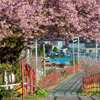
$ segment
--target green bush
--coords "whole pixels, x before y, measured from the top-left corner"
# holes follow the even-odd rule
[[[90,96],[93,96],[100,97],[100,94],[96,92],[92,92],[94,93]]]
[[[41,96],[48,96],[47,90],[46,92],[44,89],[38,88],[36,92],[35,90],[36,95]]]
[[[2,83],[3,85],[5,80],[4,77],[2,77],[2,76],[4,72],[11,72],[14,73],[16,79],[16,83],[21,81],[21,69],[20,66],[21,66],[19,62],[17,62],[13,65],[9,63],[2,63],[2,64],[0,64],[0,73],[2,73],[2,74],[0,74],[0,77],[2,77],[2,79],[0,79],[0,84]],[[3,82],[3,83],[2,82]]]
[[[15,100],[13,99],[18,100],[22,100],[20,99],[19,98],[20,94],[16,91],[12,90],[7,90],[3,87],[0,87],[0,100]]]
[[[71,62],[71,66],[73,66],[73,59],[68,60]],[[75,59],[75,65],[79,64],[78,63],[78,59]]]
[[[84,49],[83,52],[86,52],[86,49]]]
[[[0,88],[0,100],[1,100],[2,97],[6,96],[5,88],[1,87]]]
[[[53,52],[58,52],[58,48],[56,47],[54,47]]]
[[[52,45],[46,44],[45,47],[45,52],[47,53],[52,49]]]

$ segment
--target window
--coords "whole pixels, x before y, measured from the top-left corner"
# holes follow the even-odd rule
[[[89,50],[89,53],[92,53],[92,50]]]
[[[100,53],[100,50],[98,50],[98,53]]]

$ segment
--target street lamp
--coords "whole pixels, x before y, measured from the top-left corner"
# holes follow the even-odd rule
[[[79,36],[78,38],[78,66],[79,64]]]
[[[95,54],[96,57],[96,64],[97,62],[97,48],[98,44],[97,43],[97,38],[96,40],[96,49],[95,47],[96,51],[95,49],[96,53],[95,52],[96,56]]]
[[[44,78],[46,75],[45,62],[45,43],[43,39],[43,74]]]
[[[78,39],[78,65],[79,63],[79,37],[74,37],[74,39]]]
[[[74,53],[74,42],[78,41],[73,39],[73,70],[75,74],[75,64]]]

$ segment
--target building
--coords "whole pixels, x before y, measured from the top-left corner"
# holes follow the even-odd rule
[[[96,53],[96,43],[95,42],[93,43],[86,43],[85,45],[86,49],[86,53]],[[97,53],[100,53],[100,42],[97,47]]]
[[[52,50],[53,50],[55,46],[56,48],[57,46],[58,50],[63,49],[61,48],[65,46],[65,41],[63,40],[58,40],[54,42],[53,41]]]
[[[85,48],[86,52],[87,53],[95,53],[96,51],[96,43],[94,42],[90,42],[92,43],[79,43],[79,51],[83,51]],[[69,47],[69,51],[73,51],[73,43],[69,43],[68,46]],[[74,49],[76,53],[78,50],[78,43],[74,43]],[[100,42],[97,47],[97,53],[100,53]]]
[[[85,44],[86,43],[79,43],[79,51],[84,51],[82,50],[86,49]],[[69,43],[68,45],[69,51],[73,51],[73,43]],[[74,43],[74,49],[76,53],[78,50],[78,43]]]
[[[67,53],[65,52],[69,49],[66,47],[66,44],[64,40],[57,40],[53,42],[49,41],[45,41],[45,45],[46,44],[52,45],[52,52],[55,46],[56,48],[57,46],[58,51],[63,51],[65,55]],[[64,48],[63,49],[63,47],[64,47]]]

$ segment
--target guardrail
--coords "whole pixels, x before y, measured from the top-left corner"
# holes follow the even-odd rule
[[[42,77],[40,80],[41,89],[42,88],[46,90],[53,86],[54,86],[61,82],[61,76],[60,72],[55,73],[50,75],[45,76],[47,77]]]

